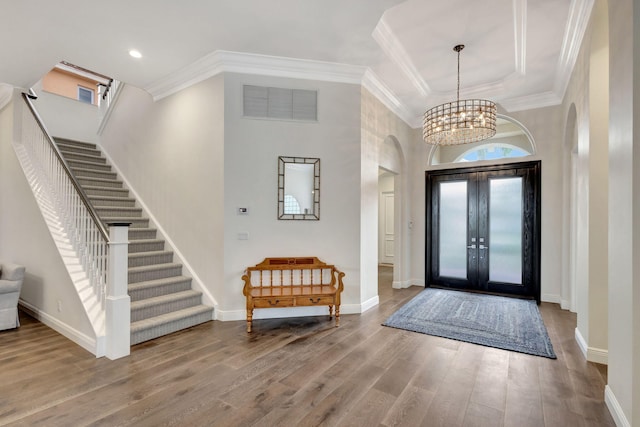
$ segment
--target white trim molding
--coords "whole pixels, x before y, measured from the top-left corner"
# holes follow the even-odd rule
[[[558,95],[555,91],[549,91],[543,93],[503,99],[499,101],[500,105],[509,112],[513,112],[531,109],[540,108],[558,105],[562,102],[562,97]]]
[[[20,298],[19,303],[20,307],[28,314],[83,348],[98,357],[104,357],[106,348],[106,341],[104,336],[100,337],[90,337],[56,318],[50,315]]]
[[[576,61],[578,56],[583,38],[590,19],[591,12],[594,4],[594,0],[572,0],[570,7],[566,30],[564,36],[561,52],[557,66],[554,87],[554,92],[558,98],[563,99],[567,87]]]
[[[430,96],[431,90],[417,69],[403,45],[398,39],[386,22],[383,15],[374,30],[372,36],[388,57],[402,70],[405,75],[417,90],[423,97]]]
[[[188,66],[144,88],[157,101],[221,73],[228,72],[333,82],[362,85],[388,108],[410,126],[416,128],[421,126],[421,118],[414,115],[379,78],[370,68],[336,63],[270,56],[224,51],[216,51],[207,55]]]
[[[588,346],[586,341],[577,327],[575,329],[575,338],[578,345],[585,359],[590,362],[608,365],[608,350]]]
[[[357,84],[361,84],[362,77],[366,71],[366,67],[319,61],[234,52],[218,50],[211,53],[178,71],[145,87],[155,101],[159,100],[223,72],[230,72],[312,80]]]
[[[328,306],[317,306],[315,307],[298,307],[282,308],[254,309],[253,319],[289,318],[311,316],[328,316]],[[361,314],[379,304],[379,297],[376,296],[360,304],[340,304],[340,314]],[[217,316],[216,320],[225,321],[233,321],[246,320],[246,310],[222,310],[216,309]]]
[[[515,69],[518,74],[522,76],[526,75],[526,46],[527,18],[527,0],[513,0],[514,33],[514,38],[515,42],[514,44],[515,50],[514,54],[515,60]]]
[[[615,396],[609,385],[605,385],[605,390],[604,397],[605,403],[615,422],[616,426],[621,427],[631,427],[631,423],[629,422],[624,413],[621,406]]]
[[[371,69],[367,69],[364,74],[361,82],[362,86],[370,92],[382,103],[408,125],[413,128],[419,128],[422,123],[422,116],[416,116],[404,106],[404,105],[395,95],[379,78]]]

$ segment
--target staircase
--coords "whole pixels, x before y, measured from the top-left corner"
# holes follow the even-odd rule
[[[117,174],[111,171],[111,167],[95,144],[56,138],[57,145],[76,178],[86,193],[103,223],[116,222],[130,222],[129,236],[128,275],[128,290],[131,300],[131,345],[152,339],[211,320],[214,309],[202,304],[202,293],[191,288],[191,278],[182,275],[182,265],[174,262],[174,252],[165,249],[165,241],[157,238],[157,229],[149,227],[149,218],[144,217],[142,209],[136,206],[136,200],[129,197],[129,192],[117,178]]]

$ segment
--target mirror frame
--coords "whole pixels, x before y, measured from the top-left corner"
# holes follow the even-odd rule
[[[320,158],[315,158],[280,156],[278,158],[278,220],[320,220]],[[309,164],[313,165],[313,189],[314,193],[313,200],[312,213],[304,214],[284,214],[284,207],[285,171],[285,167],[287,163],[302,164]]]

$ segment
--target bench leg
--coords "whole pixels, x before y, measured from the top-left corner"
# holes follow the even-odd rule
[[[247,312],[247,332],[250,333],[252,332],[252,321],[253,311],[252,309],[248,309]]]
[[[336,327],[339,326],[340,318],[339,305],[336,305],[335,308],[336,326]]]
[[[333,316],[333,305],[330,305],[328,306],[329,310],[329,320],[331,320]]]

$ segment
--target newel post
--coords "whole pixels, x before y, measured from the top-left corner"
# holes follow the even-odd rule
[[[128,294],[128,230],[130,223],[108,223],[110,233],[106,306],[106,357],[112,360],[126,356],[130,354],[130,298]]]

